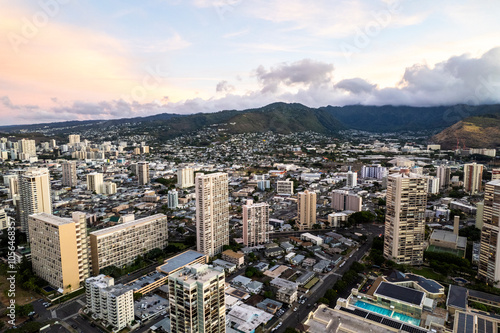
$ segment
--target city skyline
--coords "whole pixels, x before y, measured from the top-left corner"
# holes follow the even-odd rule
[[[105,119],[151,115],[166,112],[184,114],[256,107],[278,101],[303,103],[308,106],[362,104],[379,105],[388,104],[416,106],[499,103],[500,51],[497,37],[500,26],[495,17],[497,3],[444,2],[437,6],[428,2],[392,1],[317,2],[312,6],[303,0],[245,1],[240,0],[150,1],[139,6],[133,3],[103,4],[96,2],[79,3],[65,0],[48,0],[34,3],[23,1],[5,3],[0,18],[2,35],[0,60],[5,64],[0,89],[0,116],[4,125],[72,120]]]

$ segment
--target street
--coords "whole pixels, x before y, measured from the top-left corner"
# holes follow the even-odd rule
[[[351,257],[347,259],[344,265],[335,271],[327,275],[324,281],[316,291],[308,297],[308,299],[306,303],[299,306],[298,310],[296,312],[292,312],[289,316],[284,319],[281,327],[275,333],[283,333],[287,327],[296,328],[300,322],[302,322],[309,313],[314,310],[314,304],[323,296],[325,292],[333,286],[340,277],[342,275],[348,270],[352,263],[361,259],[366,252],[370,249],[372,241],[375,235],[370,235],[365,243],[359,247],[357,251],[353,253]],[[311,307],[307,305],[311,303]]]

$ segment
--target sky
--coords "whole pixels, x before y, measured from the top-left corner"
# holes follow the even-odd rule
[[[402,105],[421,106],[500,103],[500,2],[491,0],[460,1],[394,0],[114,0],[101,1],[92,0],[0,0],[0,125],[25,124],[72,120],[105,119],[144,116],[166,112],[184,114],[259,107],[275,102],[297,102],[311,107],[353,105]]]

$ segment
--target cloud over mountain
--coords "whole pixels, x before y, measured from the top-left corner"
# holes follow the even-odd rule
[[[249,77],[254,77],[258,84],[256,89],[249,89],[244,93],[235,94],[235,87],[224,80],[218,82],[216,86],[217,97],[188,99],[178,102],[160,101],[147,103],[119,100],[92,102],[78,101],[65,103],[56,98],[58,105],[50,108],[44,108],[33,105],[14,104],[7,95],[0,98],[0,112],[7,123],[22,123],[37,121],[103,119],[142,116],[165,112],[180,113],[214,112],[222,110],[254,108],[278,101],[301,103],[311,107],[357,104],[368,105],[384,105],[435,106],[440,105],[469,104],[474,105],[483,104],[500,103],[500,47],[496,47],[476,58],[466,54],[455,56],[431,66],[424,64],[415,64],[406,68],[402,74],[399,84],[392,87],[381,88],[376,84],[359,77],[334,81],[334,64],[307,59],[289,63],[282,63],[266,68],[262,65],[249,73]]]

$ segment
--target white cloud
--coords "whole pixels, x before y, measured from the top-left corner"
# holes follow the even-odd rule
[[[261,87],[242,94],[234,94],[234,87],[226,81],[220,81],[216,87],[216,92],[221,94],[220,98],[195,98],[173,103],[166,98],[162,102],[150,103],[127,102],[122,100],[104,101],[97,103],[91,103],[79,101],[65,105],[57,99],[59,105],[51,108],[44,108],[33,105],[16,105],[6,96],[0,97],[0,113],[5,124],[30,123],[35,119],[39,122],[62,120],[104,119],[141,116],[166,112],[187,114],[201,112],[212,112],[230,109],[243,109],[259,107],[277,101],[302,103],[311,107],[357,104],[372,105],[395,105],[426,106],[464,104],[483,104],[500,103],[500,47],[495,47],[478,58],[466,54],[452,57],[433,66],[425,64],[417,64],[410,66],[404,71],[400,84],[394,87],[382,88],[361,78],[344,79],[334,83],[333,77],[334,69],[332,64],[305,59],[291,63],[282,63],[267,69],[262,66],[252,71]]]

